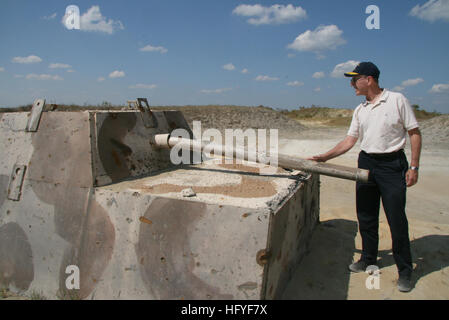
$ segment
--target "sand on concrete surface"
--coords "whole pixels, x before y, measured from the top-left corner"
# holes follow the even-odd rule
[[[449,299],[449,190],[449,150],[447,140],[437,138],[446,134],[448,126],[438,127],[435,123],[444,122],[444,116],[440,119],[434,120],[429,124],[421,123],[424,143],[422,151],[418,183],[407,190],[407,212],[414,270],[412,281],[414,288],[410,293],[402,293],[397,290],[397,269],[392,255],[390,230],[382,207],[380,212],[378,265],[380,273],[376,279],[366,273],[351,273],[347,266],[361,257],[361,242],[355,210],[355,183],[351,181],[321,176],[320,223],[315,230],[308,253],[300,265],[283,295],[284,299]],[[321,127],[306,131],[302,140],[280,139],[280,152],[306,157],[324,152],[330,149],[346,135],[347,128],[325,128]],[[360,149],[358,143],[347,153],[328,162],[355,167]],[[410,144],[407,140],[406,154],[410,160]],[[375,285],[378,279],[379,290]]]

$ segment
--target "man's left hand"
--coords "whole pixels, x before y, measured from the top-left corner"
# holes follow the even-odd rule
[[[418,172],[417,170],[413,170],[409,169],[406,173],[406,181],[407,187],[410,187],[416,184],[418,180]]]

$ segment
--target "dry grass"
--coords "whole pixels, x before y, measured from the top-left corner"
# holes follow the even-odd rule
[[[3,299],[7,298],[12,294],[9,291],[9,289],[4,287],[1,287],[0,290],[0,299]]]
[[[307,124],[312,126],[316,125],[338,127],[347,127],[350,125],[352,118],[353,110],[349,109],[332,108],[313,106],[308,108],[302,107],[296,110],[282,111],[281,113],[289,118],[299,121],[300,123]],[[423,121],[437,117],[441,115],[441,113],[435,112],[429,112],[420,108],[418,105],[412,105],[417,121]]]
[[[435,111],[433,112],[429,112],[425,110],[421,109],[420,109],[418,105],[414,105],[411,107],[413,107],[415,115],[418,121],[421,120],[426,120],[436,117],[443,115],[440,113]]]
[[[288,111],[281,111],[284,115],[290,118],[298,121],[305,124],[312,125],[321,125],[337,127],[346,127],[350,124],[352,117],[353,110],[313,106],[309,108],[301,107],[299,109]]]
[[[39,292],[35,290],[33,290],[30,294],[29,298],[32,300],[47,300],[47,299],[43,294],[42,292]]]

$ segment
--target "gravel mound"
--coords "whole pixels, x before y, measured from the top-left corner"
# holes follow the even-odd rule
[[[420,129],[422,133],[424,140],[434,143],[449,143],[449,114],[439,116],[420,122]]]
[[[219,106],[184,106],[182,107],[157,107],[152,109],[178,110],[182,111],[189,125],[193,128],[193,121],[201,121],[202,131],[211,128],[217,129],[224,135],[224,129],[240,129],[245,130],[249,128],[258,129],[279,129],[279,137],[300,137],[302,132],[308,129],[298,122],[283,115],[279,112],[270,108],[264,107]]]

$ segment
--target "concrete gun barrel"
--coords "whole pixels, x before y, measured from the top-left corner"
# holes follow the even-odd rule
[[[163,148],[172,148],[176,146],[181,149],[185,149],[199,152],[212,151],[214,155],[228,155],[232,154],[233,158],[262,163],[268,163],[267,158],[264,154],[258,153],[256,156],[250,157],[248,152],[241,148],[230,148],[226,146],[219,145],[208,142],[177,137],[171,137],[170,134],[156,134],[150,141],[151,144]],[[355,168],[332,164],[322,163],[282,154],[278,154],[278,165],[279,167],[319,174],[350,180],[362,182],[368,182],[369,171],[363,169]]]

